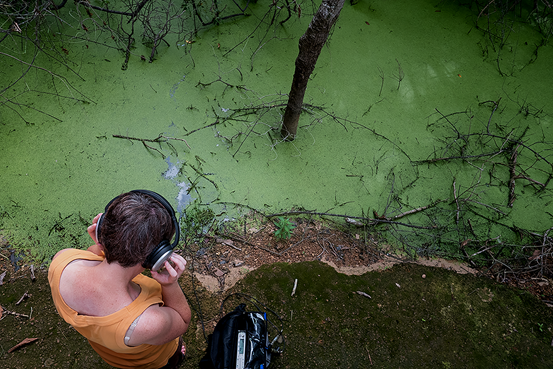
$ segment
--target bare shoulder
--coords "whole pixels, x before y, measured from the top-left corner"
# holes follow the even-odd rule
[[[171,341],[183,334],[181,326],[183,321],[176,311],[170,308],[157,305],[150,305],[143,313],[130,339],[129,345],[136,346],[142,344],[161,345]]]
[[[67,249],[63,249],[57,252],[52,259],[53,260],[55,259],[60,255],[66,251],[71,250],[73,249],[69,248],[65,248]]]

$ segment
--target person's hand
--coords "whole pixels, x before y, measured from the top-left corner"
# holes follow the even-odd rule
[[[96,231],[97,225],[98,220],[102,214],[103,213],[100,213],[94,217],[93,220],[92,225],[87,228],[88,233],[89,235],[95,243],[96,245],[100,245],[98,242],[96,235]]]
[[[152,277],[163,286],[164,285],[169,285],[177,282],[180,277],[184,271],[187,263],[185,259],[181,256],[177,254],[173,253],[170,258],[171,259],[165,261],[164,268],[157,272],[152,270],[151,273]]]

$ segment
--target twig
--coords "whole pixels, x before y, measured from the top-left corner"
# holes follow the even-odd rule
[[[82,96],[86,96],[83,94],[79,92],[81,91],[76,90],[69,82],[67,78],[57,74],[45,68],[32,64],[28,63],[17,58],[9,54],[4,53],[0,51],[0,55],[15,59],[17,61],[30,67],[45,71],[45,72],[49,73],[52,77],[53,78],[55,77],[62,81],[68,90],[71,90],[70,86],[71,87],[81,94]],[[0,93],[3,93],[6,89],[2,90]],[[93,100],[88,99],[91,101]]]
[[[500,100],[501,102],[501,96],[496,103],[494,100],[494,107],[492,112],[489,118],[487,126],[487,133],[490,134],[490,130],[489,129],[492,118],[494,114],[498,107]]]
[[[191,134],[196,132],[205,128],[209,128],[210,127],[215,126],[220,123],[219,122],[218,118],[216,121],[212,123],[202,127],[198,128],[186,133],[185,136],[187,136],[191,135]]]
[[[381,80],[381,85],[380,87],[379,96],[381,96],[382,88],[383,90],[384,80],[384,74],[381,68],[379,67],[377,67],[379,71],[379,73]]]
[[[284,253],[285,253],[296,246],[300,244],[304,241],[311,238],[311,236],[305,237],[305,234],[308,228],[309,227],[305,227],[302,235],[302,239],[295,243],[279,253],[277,254],[280,256],[284,255]]]
[[[282,256],[281,254],[271,250],[257,245],[252,245],[255,247],[270,253],[277,256]]]
[[[416,161],[412,162],[415,164],[429,163],[433,163],[441,161],[445,161],[459,159],[464,159],[462,160],[470,159],[487,157],[492,156],[496,156],[508,150],[501,149],[501,150],[494,152],[490,153],[486,153],[474,155],[464,155],[445,157]]]
[[[29,318],[29,316],[24,314],[19,313],[5,309],[3,309],[3,313],[13,315],[17,317],[22,317]]]
[[[288,212],[276,213],[264,216],[270,218],[278,216],[289,215],[296,215],[305,214],[321,216],[327,216],[344,218],[355,219],[366,221],[368,225],[376,225],[381,223],[386,224],[400,225],[405,226],[410,228],[425,229],[435,229],[435,227],[427,227],[410,224],[399,222],[394,221],[386,219],[374,219],[365,217],[353,216],[321,212],[311,211],[286,211]]]
[[[488,251],[497,246],[499,246],[499,244],[495,244],[482,250],[471,255],[473,257],[481,253]]]
[[[212,180],[206,177],[206,175],[192,165],[188,163],[187,163],[189,167],[191,167],[199,176],[203,178],[209,182],[217,189],[218,189],[218,185]]]
[[[401,67],[401,66],[400,62],[396,59],[396,61],[398,65],[398,73],[397,77],[396,77],[398,81],[398,85],[397,90],[399,90],[401,82],[404,78],[404,73]]]
[[[460,248],[462,251],[464,255],[471,265],[475,268],[477,268],[476,264],[474,263],[468,254],[465,248],[466,245],[472,241],[471,239],[467,239],[460,244]]]
[[[237,247],[233,245],[232,240],[222,240],[222,242],[221,243],[225,245],[235,249],[239,251],[242,251],[241,248]]]
[[[227,234],[218,234],[219,236],[223,238],[227,238],[233,241],[234,241],[246,244],[250,246],[256,246],[251,243],[243,239],[243,238]],[[207,234],[204,236],[207,238],[216,238],[212,236]],[[225,243],[225,245],[229,245],[230,246],[229,244]],[[233,246],[231,246],[235,248],[237,247]],[[220,242],[223,243],[224,243],[224,241]]]
[[[388,220],[395,220],[411,214],[413,214],[427,209],[434,206],[439,203],[443,201],[444,200],[438,200],[426,206],[425,206],[410,210],[392,217],[390,218],[385,218]]]
[[[32,296],[28,294],[28,291],[26,291],[22,296],[16,303],[16,305],[18,305],[26,298]]]
[[[298,279],[295,279],[293,289],[291,295],[291,296],[295,296],[294,295],[296,291]]]
[[[516,168],[516,164],[518,153],[518,149],[520,145],[518,145],[513,151],[513,152],[510,158],[509,166],[511,177],[510,175],[509,188],[509,198],[508,207],[513,207],[514,202],[516,197],[515,194],[515,188]]]
[[[492,206],[479,202],[478,201],[467,198],[462,200],[462,201],[468,202],[472,202],[482,206],[486,207],[495,211],[503,215],[507,215],[507,214],[496,208]]]
[[[370,355],[369,351],[367,347],[365,347],[367,351],[368,355],[371,365],[373,365],[372,359]],[[553,346],[553,343],[552,344]]]
[[[191,149],[191,148],[185,139],[165,136],[161,134],[156,138],[154,139],[148,139],[138,138],[129,136],[115,135],[115,134],[111,137],[138,141],[142,142],[145,146],[153,149],[159,152],[160,151],[145,144],[145,142],[163,143],[164,142],[169,144],[168,141],[171,140],[175,140],[184,142],[187,146],[187,147]]]
[[[454,178],[453,185],[453,190],[454,198],[456,205],[456,224],[458,224],[460,216],[460,208],[458,199],[456,191],[456,181]]]

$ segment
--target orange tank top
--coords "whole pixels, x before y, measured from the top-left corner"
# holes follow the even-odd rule
[[[168,360],[176,351],[178,344],[178,338],[164,345],[152,345],[144,344],[133,347],[125,345],[124,340],[125,335],[134,320],[143,313],[145,309],[154,304],[163,304],[161,285],[156,281],[141,274],[134,278],[133,282],[137,283],[141,289],[139,296],[129,305],[115,313],[101,317],[81,315],[67,305],[61,296],[59,289],[59,284],[62,272],[69,263],[78,259],[103,261],[104,257],[85,250],[69,249],[61,254],[53,260],[49,268],[48,277],[53,299],[58,312],[62,318],[87,339],[92,347],[102,358],[109,365],[119,368],[131,368],[154,369],[160,368],[167,364]]]

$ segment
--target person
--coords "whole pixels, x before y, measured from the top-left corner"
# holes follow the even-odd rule
[[[176,219],[160,201],[150,195],[150,191],[138,190],[122,194],[109,203],[104,214],[97,214],[87,232],[95,243],[86,250],[64,248],[54,256],[48,272],[48,277],[55,306],[62,317],[87,339],[94,350],[111,366],[119,368],[165,369],[176,368],[183,362],[185,350],[181,337],[187,330],[191,320],[191,312],[185,296],[178,283],[179,278],[185,270],[186,260],[181,256],[173,253],[160,271],[151,271],[151,278],[141,273],[146,269],[142,264],[155,247],[165,240],[170,240],[175,232]],[[102,226],[96,232],[100,218]]]

